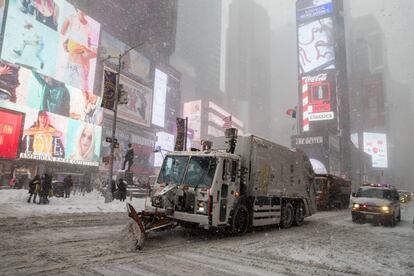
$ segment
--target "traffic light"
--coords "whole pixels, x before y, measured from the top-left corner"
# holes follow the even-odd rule
[[[111,143],[112,142],[112,138],[110,137],[106,137],[105,140],[107,143]],[[115,138],[113,139],[114,143],[117,143],[117,139]]]

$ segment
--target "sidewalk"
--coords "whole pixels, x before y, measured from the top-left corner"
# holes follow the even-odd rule
[[[110,203],[105,203],[102,195],[96,191],[90,193],[86,193],[85,196],[78,194],[66,199],[53,197],[49,198],[50,202],[48,205],[41,205],[30,203],[26,203],[29,195],[27,190],[0,190],[0,218],[11,217],[16,217],[20,218],[38,216],[46,216],[50,214],[79,213],[112,212],[126,212],[126,202],[130,203],[138,210],[143,209],[145,204],[145,198],[132,198],[132,202],[128,197],[125,202],[121,202],[117,199]],[[147,204],[149,204],[149,200],[147,198]]]

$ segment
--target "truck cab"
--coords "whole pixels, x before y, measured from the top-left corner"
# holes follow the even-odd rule
[[[152,206],[166,209],[167,215],[179,221],[197,224],[205,228],[216,227],[224,227],[228,225],[230,208],[240,195],[240,157],[231,153],[208,151],[196,151],[184,153],[180,152],[168,154],[165,158],[155,185],[155,193],[152,199]]]

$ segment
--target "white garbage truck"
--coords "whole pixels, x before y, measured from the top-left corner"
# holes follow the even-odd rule
[[[316,212],[314,174],[310,161],[304,152],[282,146],[253,135],[237,137],[237,130],[232,128],[226,130],[226,137],[218,138],[211,141],[203,141],[201,150],[173,152],[166,154],[152,193],[151,202],[155,210],[144,210],[138,213],[128,204],[129,216],[135,220],[143,233],[175,225],[196,225],[208,229],[214,228],[227,230],[234,233],[243,233],[256,226],[274,225],[278,224],[284,228],[301,225],[306,217]]]

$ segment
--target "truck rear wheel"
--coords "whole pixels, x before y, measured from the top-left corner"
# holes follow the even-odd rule
[[[293,225],[298,226],[302,225],[304,220],[304,206],[302,202],[299,202],[296,206],[295,210],[293,211],[295,212],[294,215]]]
[[[231,221],[231,232],[233,233],[237,233],[239,234],[244,233],[247,231],[249,224],[249,214],[247,208],[244,204],[239,204],[236,208],[234,212],[234,214]]]
[[[282,212],[282,219],[281,226],[284,228],[290,228],[292,225],[294,218],[294,209],[291,203],[287,202],[283,207]]]

